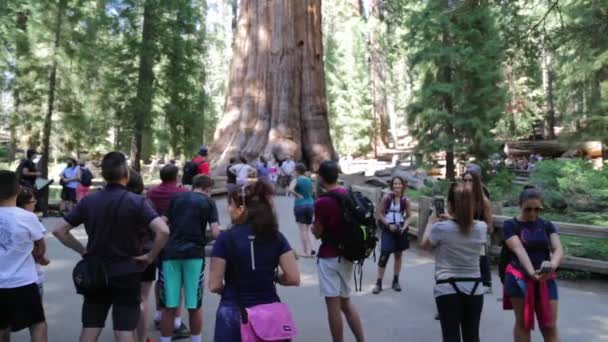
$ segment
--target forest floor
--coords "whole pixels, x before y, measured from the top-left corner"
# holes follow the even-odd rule
[[[367,340],[372,342],[441,341],[439,322],[434,320],[435,306],[432,293],[434,264],[433,255],[413,248],[405,252],[405,262],[401,270],[402,293],[386,290],[378,296],[371,293],[377,269],[371,259],[364,267],[363,280],[363,291],[353,295],[353,301],[361,313]],[[591,342],[608,341],[608,283],[594,281],[560,282],[560,309],[559,326],[563,341],[582,341]],[[76,255],[62,246],[52,236],[48,238],[48,256],[52,262],[46,269],[46,276],[44,300],[49,329],[49,341],[76,341],[80,328],[81,297],[75,293],[71,280],[71,270],[78,259]],[[315,259],[300,259],[299,264],[303,282],[299,288],[279,288],[281,299],[291,306],[299,331],[297,341],[323,342],[330,341],[324,303],[319,293]],[[511,334],[513,319],[512,313],[503,311],[499,299],[502,288],[499,281],[495,276],[494,294],[486,296],[480,331],[482,341],[505,342],[512,340]],[[299,249],[298,232],[292,216],[293,198],[278,196],[275,201],[281,229],[295,249]],[[212,341],[216,310],[219,300],[219,296],[206,292],[203,304],[205,319],[203,341]],[[218,199],[218,207],[223,225],[228,223],[225,199]],[[112,341],[111,324],[109,319],[100,341]],[[13,342],[28,342],[27,332],[23,331],[14,336]],[[49,230],[57,222],[58,218],[48,218],[43,221]],[[74,231],[81,241],[86,241],[86,235],[81,227]],[[533,341],[542,341],[537,329],[533,334]],[[156,339],[159,333],[150,327],[150,335]],[[385,281],[385,287],[389,282],[392,272],[388,270]],[[354,341],[347,328],[345,341]],[[390,260],[389,270],[393,267]]]

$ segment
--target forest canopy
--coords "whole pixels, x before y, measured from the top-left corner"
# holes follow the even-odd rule
[[[605,0],[541,0],[525,1],[441,0],[419,1],[395,0],[307,0],[310,6],[321,3],[322,55],[325,73],[327,117],[334,146],[339,154],[361,155],[388,148],[414,148],[430,161],[439,153],[445,154],[449,172],[457,155],[482,160],[498,150],[505,141],[521,139],[592,139],[608,142],[608,34],[608,5]],[[132,157],[146,161],[152,156],[190,157],[201,144],[213,145],[214,131],[224,115],[235,36],[240,7],[248,3],[264,4],[264,0],[7,0],[0,2],[0,138],[5,143],[3,151],[11,160],[17,150],[33,147],[49,151],[52,157],[100,152],[115,149],[131,153]]]

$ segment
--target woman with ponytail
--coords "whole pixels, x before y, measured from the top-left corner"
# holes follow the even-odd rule
[[[294,253],[287,240],[279,230],[278,222],[272,202],[273,190],[269,184],[258,181],[230,192],[228,199],[228,209],[233,225],[231,229],[220,234],[213,246],[209,286],[211,291],[222,296],[216,315],[215,342],[231,342],[241,341],[241,307],[248,308],[260,305],[280,302],[274,282],[284,286],[299,286],[300,276]],[[279,268],[283,272],[277,272]]]
[[[422,246],[436,249],[435,282],[434,293],[441,323],[443,342],[479,342],[479,326],[483,303],[483,290],[479,265],[479,250],[486,242],[487,224],[482,221],[475,220],[475,197],[471,185],[464,183],[453,183],[448,194],[448,212],[451,219],[434,223],[423,237]]]

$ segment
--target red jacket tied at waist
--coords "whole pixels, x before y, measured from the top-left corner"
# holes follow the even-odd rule
[[[535,290],[538,283],[539,306],[538,315],[539,327],[551,327],[553,323],[552,311],[550,303],[548,284],[546,280],[539,282],[532,278],[524,276],[518,269],[509,264],[506,270],[506,274],[510,274],[519,280],[523,280],[526,282],[526,286],[524,308],[524,327],[528,330],[534,330],[535,325],[534,320],[535,307],[537,291]],[[503,295],[503,309],[508,310],[513,309],[512,305],[505,292]],[[552,272],[549,279],[555,279],[555,274]]]

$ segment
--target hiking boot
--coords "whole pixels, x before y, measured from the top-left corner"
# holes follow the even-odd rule
[[[392,287],[393,290],[397,292],[401,292],[402,290],[401,286],[400,286],[399,282],[393,282]]]
[[[380,294],[378,293],[382,292],[382,285],[380,284],[376,284],[372,291],[373,294]]]
[[[181,327],[176,328],[173,333],[173,339],[184,339],[190,337],[190,332],[189,330],[183,322],[182,323],[180,326]]]

